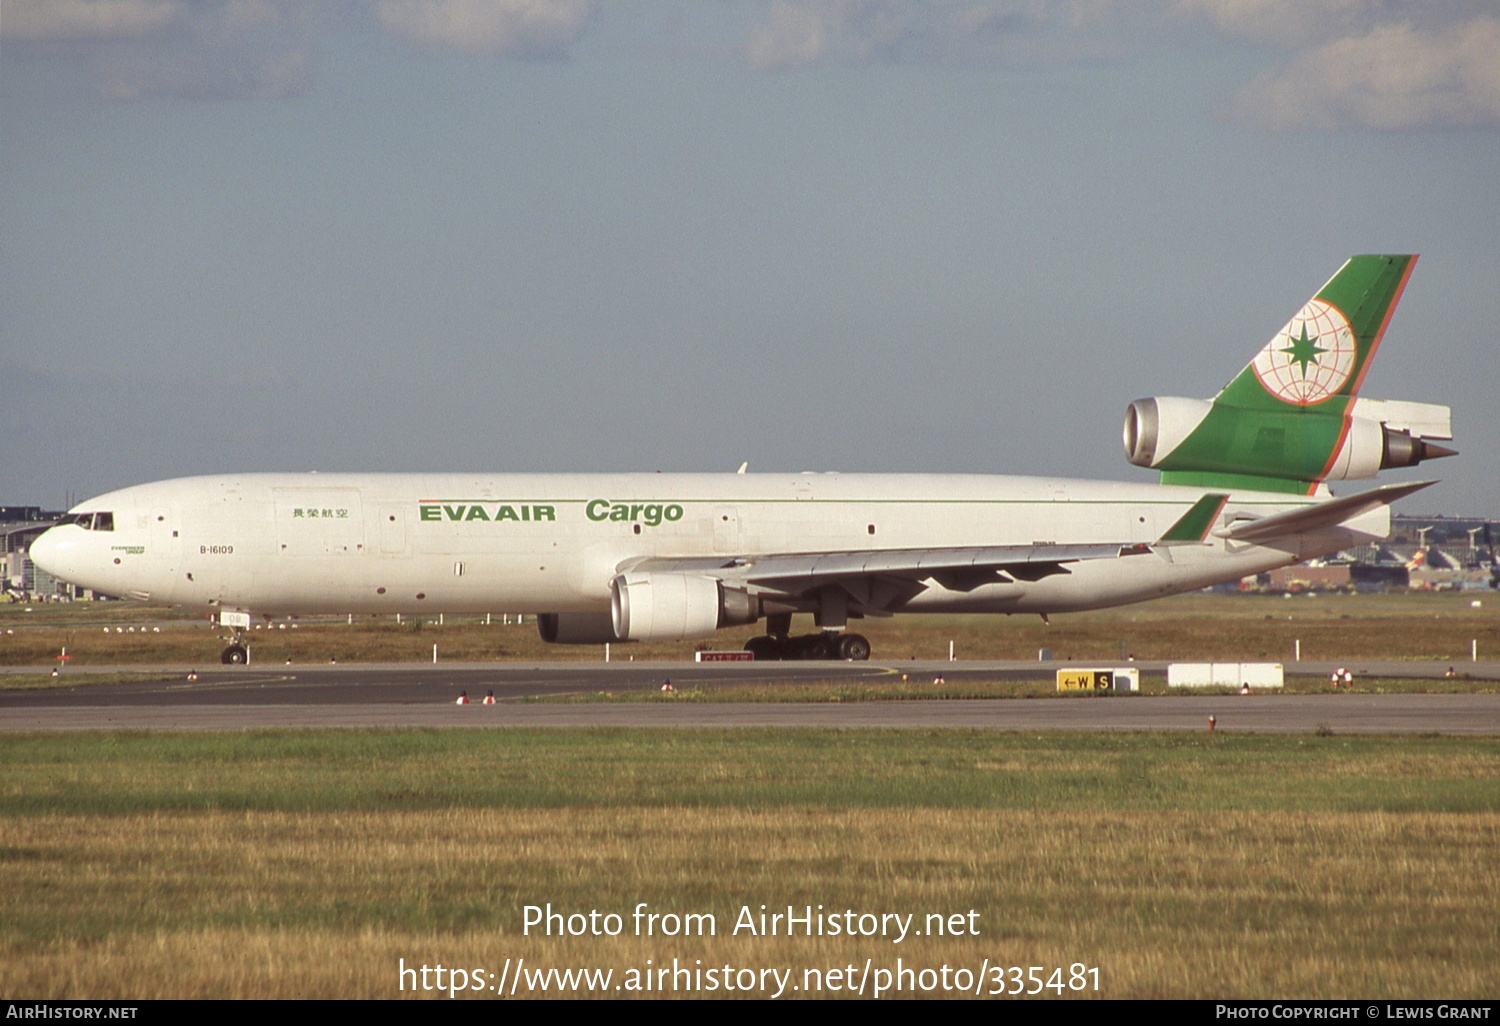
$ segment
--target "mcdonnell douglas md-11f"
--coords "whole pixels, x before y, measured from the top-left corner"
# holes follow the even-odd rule
[[[869,658],[868,640],[846,628],[851,620],[907,612],[1061,613],[1130,603],[1230,581],[1382,538],[1389,533],[1389,504],[1433,482],[1390,485],[1335,499],[1326,484],[1452,454],[1448,407],[1358,398],[1359,389],[1417,257],[1373,254],[1350,259],[1214,399],[1148,398],[1128,405],[1123,436],[1129,462],[1160,471],[1160,485],[963,475],[747,474],[252,474],[187,478],[125,488],[82,503],[33,543],[34,563],[61,579],[107,594],[212,611],[232,634],[223,661],[246,662],[245,632],[254,617],[309,614],[502,612],[536,614],[543,639],[559,644],[708,638],[721,628],[766,623],[745,647],[758,658]],[[792,617],[811,613],[818,632],[792,637]]]

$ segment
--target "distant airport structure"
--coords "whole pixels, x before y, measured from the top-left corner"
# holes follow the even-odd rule
[[[4,540],[3,551],[0,551],[0,588],[7,596],[30,600],[38,597],[49,598],[58,595],[60,587],[66,588],[57,579],[36,567],[29,558],[29,548],[33,539],[58,521],[63,515],[63,511],[48,511],[38,506],[0,505],[0,533]],[[70,598],[73,589],[67,588]]]
[[[1346,590],[1371,591],[1398,590],[1480,590],[1500,587],[1500,562],[1497,558],[1496,541],[1500,539],[1500,523],[1490,519],[1439,514],[1418,515],[1398,514],[1392,516],[1392,534],[1387,540],[1326,558],[1284,567],[1242,583],[1240,590],[1283,592]]]

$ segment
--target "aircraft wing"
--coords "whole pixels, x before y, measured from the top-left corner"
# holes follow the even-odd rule
[[[1092,559],[1111,559],[1150,552],[1149,547],[1132,543],[1064,544],[820,552],[742,556],[645,559],[621,570],[699,574],[773,593],[804,596],[831,584],[841,587],[873,612],[926,589],[923,581],[932,580],[951,590],[969,591],[982,585],[1012,580],[1035,581],[1052,575],[1069,573],[1064,564]]]
[[[1238,542],[1258,542],[1285,536],[1306,533],[1333,527],[1362,514],[1378,508],[1432,485],[1435,480],[1411,483],[1387,485],[1356,494],[1256,519],[1239,521],[1213,533],[1217,536]]]
[[[1150,554],[1152,545],[1123,542],[1119,543],[1060,544],[839,551],[703,557],[653,557],[621,565],[620,572],[676,573],[710,577],[757,592],[794,597],[810,596],[831,585],[842,589],[869,612],[880,613],[925,590],[927,580],[953,591],[967,592],[986,584],[1011,581],[1033,581],[1068,572],[1067,563]],[[1235,541],[1258,542],[1330,528],[1422,489],[1435,482],[1390,485],[1257,519],[1239,521],[1212,534]],[[1206,493],[1156,544],[1204,540],[1228,497],[1225,493]]]

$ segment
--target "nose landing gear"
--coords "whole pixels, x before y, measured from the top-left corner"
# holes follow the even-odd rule
[[[245,641],[245,633],[250,625],[250,614],[245,612],[221,611],[216,619],[220,627],[227,628],[230,633],[226,639],[230,642],[221,654],[221,663],[225,665],[247,665],[250,660],[249,648]]]

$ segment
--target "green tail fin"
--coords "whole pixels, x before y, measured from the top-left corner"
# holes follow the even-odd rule
[[[1214,402],[1249,409],[1303,409],[1329,404],[1340,411],[1356,395],[1416,261],[1416,256],[1368,256],[1353,256],[1223,390]]]
[[[1162,471],[1163,483],[1310,493],[1329,475],[1349,433],[1349,411],[1417,258],[1413,255],[1369,255],[1352,257],[1216,397],[1206,415],[1169,453],[1152,464]]]

